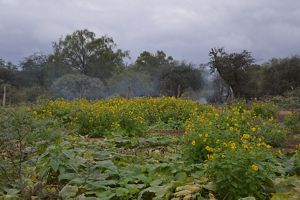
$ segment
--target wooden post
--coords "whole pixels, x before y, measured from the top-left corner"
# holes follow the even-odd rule
[[[5,107],[6,101],[6,84],[4,84],[3,89],[3,99],[2,103],[3,107]]]

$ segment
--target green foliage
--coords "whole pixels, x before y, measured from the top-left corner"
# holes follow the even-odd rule
[[[123,66],[123,58],[128,57],[128,52],[124,52],[119,49],[115,51],[116,44],[114,43],[113,39],[107,36],[103,36],[99,38],[96,37],[95,33],[85,29],[83,30],[78,30],[69,35],[61,39],[53,45],[54,51],[51,59],[59,60],[83,74],[88,75],[99,78],[103,81],[107,80],[107,78],[111,77],[114,72],[118,71],[119,68]]]
[[[287,115],[284,119],[284,123],[287,128],[288,128],[290,133],[293,134],[300,134],[300,113],[294,113],[296,114]]]
[[[276,191],[276,193],[273,193],[272,196],[271,200],[295,200],[299,198],[300,194],[300,184],[299,177],[295,176],[290,177],[276,178],[274,181],[274,187]]]
[[[258,132],[259,135],[264,137],[267,143],[275,147],[279,147],[283,145],[287,138],[287,130],[282,126],[278,124],[276,124],[272,122],[264,122],[260,127],[259,131]]]
[[[213,199],[267,199],[273,194],[273,198],[286,197],[297,196],[298,182],[294,180],[299,176],[300,163],[299,150],[286,155],[275,152],[268,143],[268,137],[279,137],[273,132],[283,128],[271,117],[255,113],[251,106],[243,102],[238,102],[230,106],[216,107],[209,105],[202,105],[192,101],[165,97],[161,98],[111,99],[99,101],[76,100],[72,101],[57,100],[33,107],[3,109],[0,113],[1,117],[0,148],[0,198],[43,199],[136,199]],[[164,135],[160,132],[146,133],[148,129],[157,127],[175,129],[185,128],[184,136]],[[98,136],[103,131],[103,138],[93,138],[89,136]],[[296,176],[294,179],[287,176]]]
[[[218,72],[218,73],[225,82],[233,91],[233,95],[238,98],[245,96],[245,92],[243,89],[243,84],[244,86],[247,82],[245,71],[250,67],[254,60],[252,56],[251,57],[251,53],[245,50],[240,53],[225,53],[224,48],[220,48],[218,49],[214,48],[209,52],[210,60],[209,65],[211,69],[211,72]]]
[[[269,99],[281,108],[290,109],[296,109],[294,108],[299,109],[300,107],[300,98],[296,96],[275,96]]]
[[[268,196],[266,188],[268,187],[272,187],[272,183],[271,178],[273,178],[274,174],[271,169],[272,163],[270,160],[270,154],[266,152],[256,149],[250,152],[246,149],[239,148],[236,150],[231,150],[233,149],[223,151],[222,153],[213,158],[208,161],[208,173],[216,185],[218,193],[222,199],[231,199],[233,200],[245,197],[252,196],[258,199],[267,199]]]
[[[161,87],[160,88],[162,93],[168,96],[181,97],[184,92],[189,88],[190,88],[195,91],[200,89],[202,85],[202,75],[200,70],[193,67],[191,64],[189,65],[183,62],[184,63],[177,63],[173,66],[169,67],[166,71],[165,69],[160,76]]]
[[[151,199],[167,199],[172,196],[175,187],[192,181],[200,181],[195,173],[200,169],[195,166],[186,167],[182,162],[178,161],[176,155],[168,156],[167,151],[157,153],[156,150],[152,152],[142,148],[149,148],[149,143],[156,146],[164,146],[165,143],[160,143],[164,138],[159,139],[149,138],[140,138],[138,144],[134,146],[134,150],[140,150],[132,155],[129,150],[125,151],[122,147],[133,148],[133,146],[128,146],[124,139],[118,138],[116,143],[112,140],[105,142],[98,140],[91,140],[87,138],[70,135],[64,141],[49,146],[43,155],[38,156],[37,167],[37,175],[42,178],[46,185],[64,185],[58,194],[64,199],[77,197],[81,196],[105,199],[144,199],[147,197]],[[124,142],[120,143],[121,139]],[[114,144],[118,145],[117,148]]]
[[[68,102],[62,100],[50,101],[46,104],[40,107],[37,111],[37,117],[44,118],[53,117],[56,119],[62,120],[66,125],[78,128],[79,133],[85,135],[89,135],[98,137],[119,134],[132,136],[141,134],[151,126],[158,124],[168,124],[176,128],[180,128],[185,120],[189,118],[191,112],[196,108],[201,109],[202,105],[192,101],[184,100],[177,100],[174,98],[163,97],[165,98],[137,98],[130,100],[119,98],[103,100],[92,102],[84,100],[79,100]]]
[[[48,143],[54,142],[59,139],[61,135],[59,129],[59,125],[57,125],[55,121],[46,121],[34,119],[30,109],[21,107],[17,109],[11,108],[0,110],[1,119],[0,124],[1,131],[0,136],[0,195],[12,195],[12,191],[15,191],[15,194],[22,193],[24,199],[26,195],[27,187],[33,183],[29,178],[31,172],[26,166],[26,165],[35,153],[43,152]]]
[[[299,77],[300,71],[300,60],[299,56],[292,56],[294,57],[290,57],[282,59],[277,59],[275,58],[271,60],[267,63],[265,65],[264,78],[265,80],[263,86],[262,86],[265,92],[265,94],[274,95],[282,95],[287,92],[297,88],[298,87],[300,87],[300,81]]]
[[[278,106],[270,102],[254,102],[251,107],[252,107],[254,115],[259,116],[266,119],[276,119],[277,115],[277,114],[279,110]]]

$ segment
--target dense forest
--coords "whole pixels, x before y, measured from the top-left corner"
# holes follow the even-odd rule
[[[197,65],[186,61],[176,60],[162,51],[151,52],[145,51],[138,56],[135,61],[128,63],[130,59],[129,51],[119,49],[113,38],[106,36],[97,37],[93,32],[85,29],[76,31],[64,37],[53,43],[53,50],[51,54],[36,53],[24,58],[18,65],[0,58],[0,72],[1,98],[6,105],[28,102],[34,102],[41,99],[56,98],[72,99],[77,98],[96,99],[108,97],[124,97],[129,98],[137,96],[161,96],[188,97],[196,99],[203,98],[210,102],[223,102],[234,98],[253,99],[259,99],[272,96],[299,96],[300,78],[300,56],[295,56],[284,58],[274,58],[263,64],[257,64],[251,53],[245,50],[241,52],[227,53],[224,48],[216,48],[208,49],[209,63]]]

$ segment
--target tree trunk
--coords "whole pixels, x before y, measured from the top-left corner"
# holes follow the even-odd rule
[[[229,92],[228,90],[229,93],[227,99],[227,103],[231,105],[233,103],[235,96],[234,97],[234,92],[231,86],[229,86]]]
[[[6,104],[6,86],[4,83],[3,90],[3,99],[2,104],[4,108]]]
[[[177,93],[176,98],[177,98],[181,97],[182,92],[181,89],[181,85],[179,84],[177,88]]]

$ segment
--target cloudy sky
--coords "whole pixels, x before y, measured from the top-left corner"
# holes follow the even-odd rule
[[[245,49],[251,51],[259,63],[274,57],[282,57],[300,54],[300,0],[294,0],[186,0],[50,0],[0,0],[0,57],[16,63],[32,53],[41,51],[47,53],[51,52],[51,43],[60,37],[79,29],[86,28],[94,32],[99,36],[106,35],[113,37],[119,48],[130,51],[130,55],[134,59],[141,52],[145,50],[151,51],[162,50],[177,59],[183,59],[197,64],[209,61],[208,52],[211,47],[223,47],[230,52]]]

